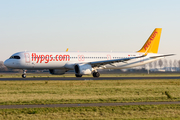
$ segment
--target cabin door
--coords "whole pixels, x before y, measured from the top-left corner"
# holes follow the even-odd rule
[[[30,63],[30,57],[29,53],[24,53],[25,55],[25,61],[26,63]]]

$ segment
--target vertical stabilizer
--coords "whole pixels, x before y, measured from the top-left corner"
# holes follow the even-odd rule
[[[148,39],[144,45],[138,52],[147,53],[157,53],[158,51],[159,43],[161,34],[162,28],[156,28]]]

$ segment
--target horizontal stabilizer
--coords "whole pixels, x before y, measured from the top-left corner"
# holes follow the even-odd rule
[[[176,54],[167,54],[165,55],[153,56],[149,58],[156,58],[161,57],[172,56]]]

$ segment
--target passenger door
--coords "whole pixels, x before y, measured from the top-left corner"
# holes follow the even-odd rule
[[[30,57],[29,53],[24,53],[25,55],[25,61],[26,63],[30,63]]]

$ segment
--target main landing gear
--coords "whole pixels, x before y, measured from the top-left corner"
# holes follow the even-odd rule
[[[77,77],[82,77],[82,75],[76,74],[74,75]]]
[[[92,76],[93,74],[93,77],[99,77],[100,75],[100,73],[98,72],[93,72]],[[82,75],[76,74],[74,75],[77,77],[82,77]]]
[[[23,70],[22,78],[26,78],[26,71],[28,70]]]
[[[100,75],[100,73],[98,72],[93,72],[93,77],[99,77]]]

